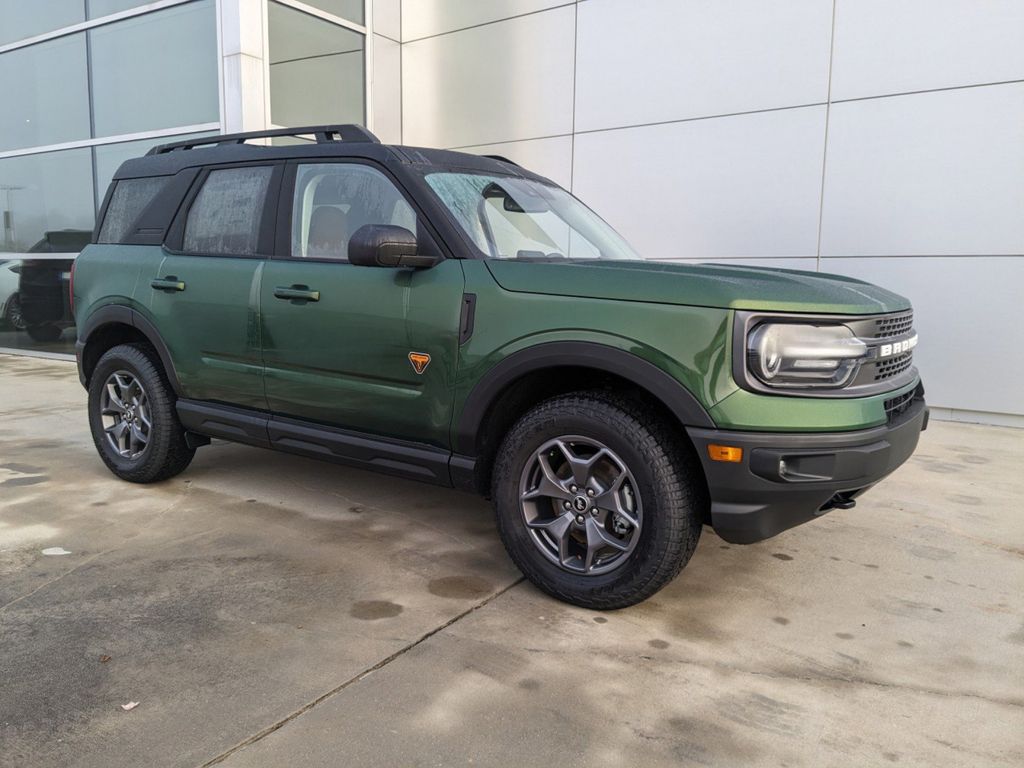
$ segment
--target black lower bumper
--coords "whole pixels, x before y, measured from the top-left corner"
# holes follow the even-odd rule
[[[852,507],[854,499],[900,466],[915,451],[920,433],[927,427],[928,411],[923,397],[916,397],[908,408],[886,425],[849,433],[759,433],[690,428],[688,432],[702,461],[711,499],[711,525],[724,540],[736,543],[751,543],[765,539],[822,515],[832,509]],[[733,463],[710,460],[707,446],[713,443],[743,448],[742,461]]]

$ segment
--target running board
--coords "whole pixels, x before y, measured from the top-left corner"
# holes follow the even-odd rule
[[[452,486],[449,468],[450,452],[432,446],[404,441],[392,440],[258,411],[204,402],[179,399],[176,406],[180,422],[190,433],[267,448],[445,486]]]

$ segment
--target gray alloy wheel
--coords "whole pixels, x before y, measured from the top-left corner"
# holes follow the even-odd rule
[[[6,319],[8,323],[14,330],[21,331],[25,330],[26,326],[23,316],[21,307],[20,298],[16,293],[9,298],[6,311]]]
[[[106,439],[113,450],[124,459],[133,460],[141,456],[148,446],[152,429],[152,421],[147,394],[138,379],[126,370],[118,370],[107,378],[100,397],[100,413]]]
[[[634,476],[619,456],[608,447],[595,439],[574,435],[566,435],[549,440],[535,451],[523,470],[519,487],[520,507],[532,540],[544,556],[564,570],[576,575],[597,576],[614,570],[626,563],[639,541],[643,520],[642,508]]]

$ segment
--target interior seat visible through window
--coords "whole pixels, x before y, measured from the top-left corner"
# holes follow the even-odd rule
[[[368,224],[388,224],[402,226],[417,235],[416,214],[391,181],[381,172],[364,164],[352,163],[302,164],[297,168],[293,208],[291,256],[296,257],[347,261],[349,239],[361,227]]]

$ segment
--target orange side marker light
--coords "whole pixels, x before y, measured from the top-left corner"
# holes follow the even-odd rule
[[[737,463],[742,461],[743,453],[743,447],[729,446],[718,444],[709,444],[707,448],[710,459],[714,461]]]

